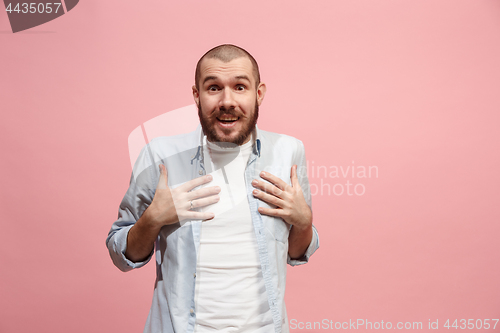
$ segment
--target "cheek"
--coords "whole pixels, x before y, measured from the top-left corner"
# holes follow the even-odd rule
[[[240,95],[242,96],[237,96],[234,98],[235,104],[246,112],[248,111],[253,104],[254,101],[248,96]]]
[[[207,98],[200,98],[200,105],[202,109],[202,112],[205,117],[210,117],[215,109],[217,104],[213,99]]]
[[[246,116],[251,116],[249,115],[253,114],[256,104],[254,100],[250,101],[245,101],[245,103],[240,104],[243,111]]]
[[[208,96],[205,100],[205,102],[208,108],[208,110],[212,111],[213,110],[219,105],[219,98],[218,98],[214,96]]]

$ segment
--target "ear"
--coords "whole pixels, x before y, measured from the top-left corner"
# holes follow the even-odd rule
[[[257,89],[257,100],[258,106],[260,106],[263,100],[267,89],[265,84],[264,83],[260,83]]]
[[[193,97],[195,102],[198,107],[199,107],[199,92],[195,85],[193,85],[192,88]]]

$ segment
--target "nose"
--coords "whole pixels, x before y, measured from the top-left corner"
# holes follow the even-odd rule
[[[236,102],[232,91],[230,90],[232,89],[224,89],[221,97],[222,97],[219,104],[221,104],[219,106],[224,108],[226,109],[230,109],[235,107],[236,106]]]

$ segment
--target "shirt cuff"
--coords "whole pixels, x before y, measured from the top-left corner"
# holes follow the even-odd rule
[[[308,262],[310,257],[319,247],[319,238],[318,233],[316,229],[313,224],[312,229],[313,227],[313,233],[311,241],[305,253],[301,258],[297,259],[291,259],[291,258],[288,253],[287,255],[287,263],[292,266],[295,266],[304,264]]]
[[[116,232],[111,241],[113,248],[110,252],[112,256],[113,261],[118,268],[124,272],[129,271],[133,269],[142,267],[150,261],[154,252],[154,248],[153,250],[146,259],[140,262],[133,262],[126,257],[125,254],[127,247],[127,240],[128,234],[133,225],[125,227]]]

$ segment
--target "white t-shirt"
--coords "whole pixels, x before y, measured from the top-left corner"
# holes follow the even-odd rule
[[[274,326],[262,275],[255,234],[247,198],[244,173],[254,142],[253,135],[249,142],[235,148],[222,148],[210,142],[204,145],[205,165],[214,178],[207,186],[221,186],[220,199],[218,203],[205,207],[204,211],[214,212],[214,219],[202,222],[199,251],[196,274],[195,293],[196,323],[195,332],[274,332]],[[210,160],[212,165],[206,165]]]

